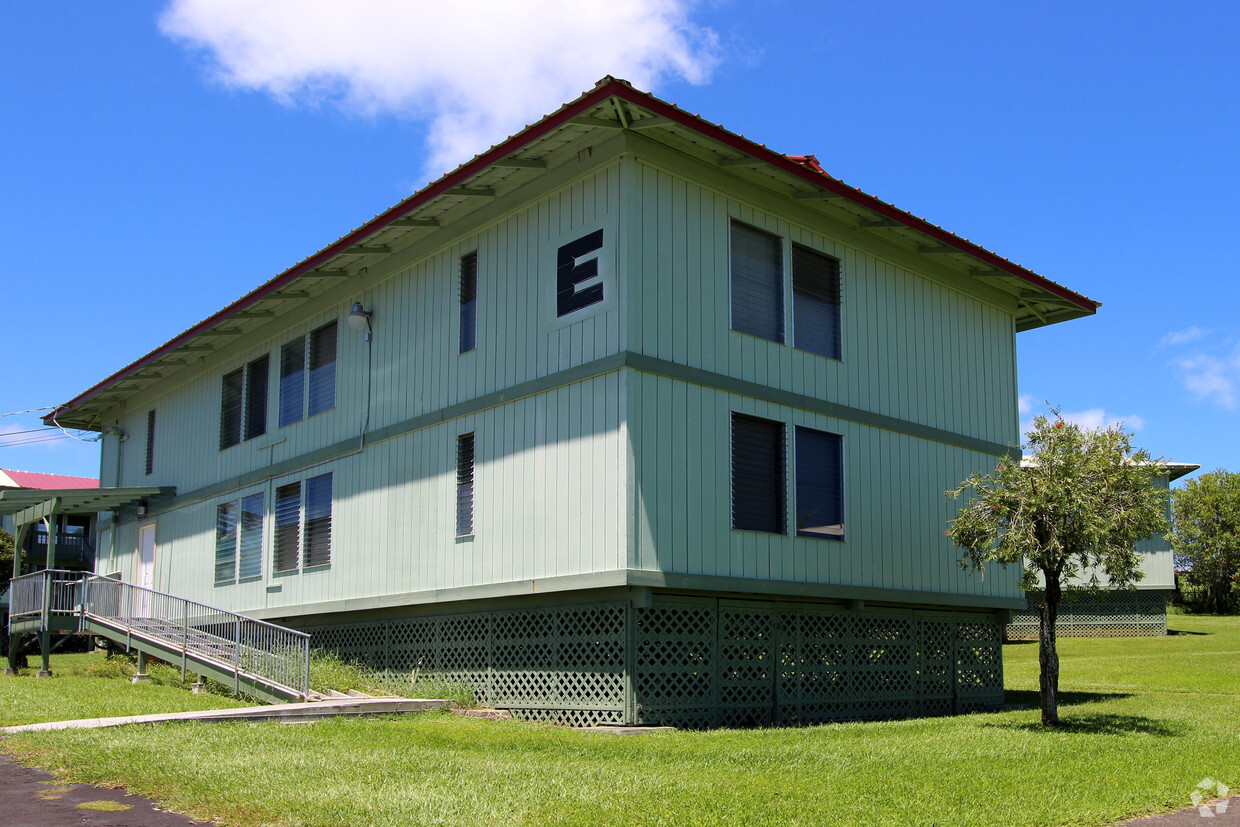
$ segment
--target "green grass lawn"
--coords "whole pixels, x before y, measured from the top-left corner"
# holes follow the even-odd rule
[[[2,748],[60,772],[69,780],[121,784],[156,797],[172,808],[232,825],[597,824],[1064,824],[1103,825],[1137,815],[1187,806],[1195,784],[1207,776],[1240,788],[1240,619],[1173,615],[1171,626],[1187,633],[1160,639],[1062,639],[1063,729],[1048,732],[1038,725],[1036,644],[1014,644],[1004,649],[1009,702],[1030,704],[1029,710],[949,718],[782,729],[618,736],[526,724],[478,721],[431,714],[382,719],[340,719],[308,725],[253,724],[167,725],[10,736]],[[0,679],[0,699],[22,683],[57,694],[74,679],[44,681]]]

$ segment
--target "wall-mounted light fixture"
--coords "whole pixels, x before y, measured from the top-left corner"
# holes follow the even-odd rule
[[[353,329],[358,330],[366,329],[365,341],[370,341],[371,331],[371,318],[373,315],[373,311],[366,311],[360,302],[354,302],[348,317],[349,326]]]

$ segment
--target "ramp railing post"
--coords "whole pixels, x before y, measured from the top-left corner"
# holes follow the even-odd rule
[[[240,651],[241,643],[241,619],[238,617],[235,621],[235,636],[234,659],[234,695],[239,694]]]
[[[189,605],[188,601],[182,601],[183,609],[183,639],[181,665],[181,681],[185,681],[186,674],[188,642],[188,619]]]
[[[309,659],[310,655],[310,637],[304,639],[304,679],[302,689],[303,698],[309,701],[310,663]]]

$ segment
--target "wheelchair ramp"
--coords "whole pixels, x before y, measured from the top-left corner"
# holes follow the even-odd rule
[[[103,576],[61,571],[40,571],[14,580],[11,631],[64,631],[103,636],[117,643],[233,687],[234,691],[277,702],[313,700],[322,697],[308,690],[309,634]]]

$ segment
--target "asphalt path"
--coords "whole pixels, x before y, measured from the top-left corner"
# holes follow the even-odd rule
[[[92,785],[63,783],[44,770],[29,768],[17,763],[13,756],[0,753],[0,823],[6,827],[65,827],[69,825],[91,825],[95,827],[180,827],[210,823],[194,821],[181,814],[160,809],[148,798],[127,792],[124,788],[111,789]]]

